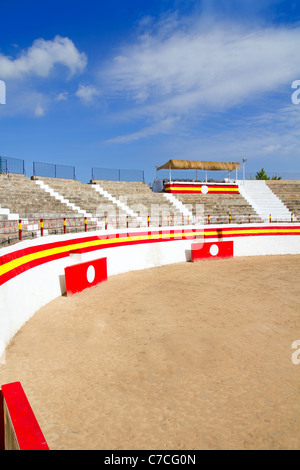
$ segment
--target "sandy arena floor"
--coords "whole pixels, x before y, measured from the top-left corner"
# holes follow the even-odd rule
[[[292,343],[300,338],[300,256],[269,256],[185,263],[114,276],[105,283],[75,296],[58,298],[42,309],[18,332],[6,351],[6,364],[0,365],[0,384],[16,381],[21,382],[51,449],[103,449],[107,450],[142,449],[156,450],[211,449],[300,449],[300,366],[292,363]]]

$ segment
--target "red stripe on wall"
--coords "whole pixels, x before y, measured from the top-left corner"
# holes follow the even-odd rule
[[[0,259],[1,264],[4,265],[8,262],[30,254],[41,253],[46,250],[70,246],[70,249],[62,253],[54,254],[25,263],[0,276],[0,285],[1,285],[18,275],[32,268],[54,260],[60,259],[69,256],[70,251],[72,252],[72,245],[104,240],[113,240],[102,245],[91,246],[82,248],[80,252],[89,252],[109,248],[150,243],[164,242],[180,240],[192,240],[198,238],[202,235],[205,239],[216,238],[220,240],[227,238],[259,236],[292,235],[300,235],[300,233],[291,232],[291,226],[269,227],[256,226],[252,227],[247,227],[230,227],[218,228],[214,227],[200,228],[187,227],[183,229],[153,230],[142,232],[125,232],[84,238],[84,237],[26,248],[3,256]],[[300,226],[293,226],[292,229],[300,229]],[[259,231],[256,233],[246,232],[254,230]],[[288,231],[284,233],[279,232],[283,229]],[[127,241],[115,241],[123,238]],[[156,238],[163,235],[166,238]],[[146,239],[140,239],[140,237],[146,237]],[[263,233],[262,230],[268,230]]]
[[[67,257],[69,256],[69,252],[65,252],[67,253],[62,253],[49,256],[38,259],[25,263],[18,267],[11,270],[6,273],[2,274],[0,277],[0,286],[11,279],[25,272],[30,269],[52,261]]]
[[[237,188],[240,186],[233,184],[228,184],[224,185],[218,184],[212,184],[203,182],[201,183],[196,184],[186,183],[181,183],[175,184],[177,183],[171,183],[173,184],[167,183],[165,184],[165,188],[180,187],[178,186],[187,187],[195,187],[200,188],[198,187],[207,186],[208,188],[212,187],[210,188]]]
[[[193,191],[192,189],[188,191],[184,190],[177,189],[173,189],[171,188],[170,192],[176,194],[197,194],[202,195],[204,194],[200,191]],[[207,192],[210,194],[227,194],[236,195],[238,191],[233,191],[219,190],[221,191],[213,192]]]
[[[215,238],[238,237],[261,236],[273,236],[277,235],[281,236],[290,235],[300,235],[300,233],[295,232],[291,231],[291,227],[287,226],[273,227],[268,226],[266,227],[261,227],[257,226],[255,227],[239,228],[233,227],[235,228],[210,228],[204,229],[204,234],[205,238]],[[293,229],[300,229],[300,226],[294,226]],[[260,232],[254,233],[248,232],[255,230]],[[288,230],[283,233],[279,230]],[[265,233],[261,231],[266,230]],[[213,231],[215,233],[209,233]],[[231,232],[237,232],[235,233],[229,233]]]

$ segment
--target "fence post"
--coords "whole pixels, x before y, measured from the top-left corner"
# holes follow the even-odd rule
[[[291,215],[291,222],[293,222],[293,212]]]
[[[150,216],[148,215],[147,220],[147,224],[149,228],[150,225]]]
[[[64,234],[66,234],[66,218],[64,218],[63,221],[63,226]]]
[[[249,224],[251,221],[251,214],[249,214],[248,216]]]
[[[23,220],[19,219],[19,225],[18,223],[19,233],[19,240],[22,241],[22,221]]]
[[[85,232],[87,232],[87,219],[85,216],[84,220],[85,228]]]
[[[231,224],[231,214],[229,214],[229,224]]]
[[[107,230],[108,225],[107,220],[107,216],[105,216],[105,230]]]
[[[45,235],[44,234],[44,228],[43,219],[40,219],[40,226],[41,236]]]
[[[210,215],[208,215],[208,224],[210,224]]]
[[[269,216],[269,222],[271,223],[272,222],[271,213]]]

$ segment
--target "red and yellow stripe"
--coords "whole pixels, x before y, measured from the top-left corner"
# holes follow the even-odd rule
[[[203,183],[199,184],[177,183],[167,183],[164,188],[166,192],[170,193],[185,194],[191,193],[196,194],[202,194],[202,187],[207,187],[208,189],[207,194],[239,194],[239,189],[238,185],[234,185],[228,184],[229,185],[221,184],[223,185],[217,184],[205,184]]]
[[[261,227],[257,226],[251,227],[206,227],[208,228],[186,227],[181,229],[157,230],[138,232],[122,232],[115,234],[77,238],[47,244],[43,244],[18,250],[0,257],[0,285],[1,285],[18,275],[32,268],[49,262],[67,257],[73,252],[88,252],[108,248],[118,247],[130,245],[132,246],[141,244],[183,240],[191,240],[199,238],[203,239],[217,239],[221,240],[233,237],[266,236],[300,235],[300,226],[290,225],[285,226],[267,226]]]

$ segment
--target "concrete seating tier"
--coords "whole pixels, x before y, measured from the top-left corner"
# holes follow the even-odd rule
[[[52,178],[46,178],[38,177],[42,181],[55,191],[65,198],[69,200],[69,202],[74,204],[80,208],[93,216],[102,216],[127,215],[118,206],[111,202],[105,197],[94,190],[91,184],[84,184],[75,180]]]
[[[256,213],[250,204],[239,194],[230,195],[222,194],[204,194],[174,194],[175,197],[184,204],[189,206],[193,214],[196,215],[197,205],[203,205],[204,213],[205,218],[208,215],[214,216],[229,215],[233,216],[244,215],[244,216],[251,215],[256,215]]]
[[[30,178],[23,175],[12,175],[0,174],[0,204],[1,208],[7,208],[12,213],[19,214],[20,218],[28,218],[28,217],[60,215],[62,216],[74,214],[73,210],[52,197],[47,193],[41,190],[39,186],[33,181]]]
[[[171,203],[166,199],[162,193],[154,193],[145,182],[140,182],[109,181],[97,180],[96,183],[116,198],[122,201],[137,214],[143,216],[154,216],[162,214],[175,215],[182,215],[180,211]]]
[[[300,181],[276,180],[270,180],[265,182],[273,192],[285,205],[295,216],[300,216]]]
[[[99,184],[102,188],[109,192],[112,196],[118,197],[118,195],[135,193],[142,194],[148,194],[153,192],[146,183],[133,181],[134,182],[124,181],[115,181],[99,180],[95,180],[95,183]]]

